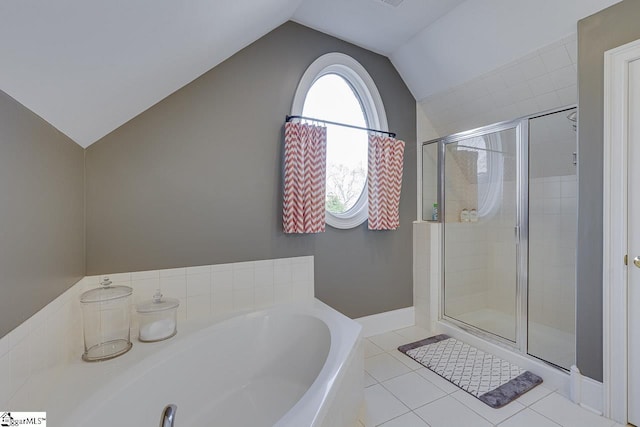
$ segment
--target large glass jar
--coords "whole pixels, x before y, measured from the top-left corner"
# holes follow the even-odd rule
[[[130,316],[132,288],[125,286],[113,286],[111,281],[106,277],[101,281],[101,286],[83,293],[80,298],[82,306],[84,334],[84,352],[81,358],[86,361],[98,361],[110,359],[126,353],[132,346],[130,339]]]

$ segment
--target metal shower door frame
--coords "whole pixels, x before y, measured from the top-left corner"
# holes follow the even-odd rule
[[[438,143],[438,203],[440,219],[442,225],[440,266],[441,272],[441,279],[438,306],[438,320],[444,321],[472,334],[488,341],[519,352],[525,356],[534,358],[560,369],[557,365],[528,354],[528,278],[529,262],[528,258],[529,234],[529,120],[547,115],[569,110],[578,107],[574,104],[529,115],[513,120],[501,122],[454,134],[422,143],[422,146]],[[446,203],[444,191],[446,145],[460,140],[502,131],[516,128],[516,251],[516,304],[515,308],[516,334],[515,342],[445,315],[445,260],[444,251],[446,228],[444,219],[446,215]]]
[[[527,189],[521,190],[528,177],[528,166],[527,131],[526,120],[518,119],[494,124],[467,131],[457,133],[423,144],[423,145],[435,142],[439,144],[439,157],[438,196],[442,227],[441,252],[441,265],[442,279],[439,306],[439,319],[444,320],[461,329],[487,340],[526,353],[526,298],[522,297],[527,294],[527,273],[528,221],[526,205],[528,201],[528,194]],[[516,237],[516,275],[515,310],[516,335],[515,342],[477,327],[458,320],[445,314],[445,295],[444,288],[446,280],[445,261],[445,252],[446,228],[444,218],[446,218],[445,180],[446,172],[446,146],[461,140],[503,131],[515,128],[516,136],[516,227],[514,231]]]

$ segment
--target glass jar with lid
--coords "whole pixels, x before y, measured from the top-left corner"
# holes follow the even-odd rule
[[[172,298],[164,298],[159,289],[158,289],[154,295],[152,300],[142,302],[136,306],[139,323],[139,334],[138,339],[142,342],[154,342],[164,340],[173,337],[177,332],[177,310],[179,306],[179,300]]]
[[[476,209],[474,208],[469,211],[469,221],[473,223],[479,222],[478,221],[478,214]]]
[[[462,210],[460,214],[460,222],[468,222],[470,221],[469,210],[466,208],[462,209]]]
[[[101,286],[85,292],[81,295],[80,300],[82,306],[84,339],[84,352],[81,358],[86,361],[98,361],[110,359],[121,355],[130,350],[132,346],[130,338],[130,317],[132,288],[127,286],[113,286],[108,277],[104,277],[100,284]]]

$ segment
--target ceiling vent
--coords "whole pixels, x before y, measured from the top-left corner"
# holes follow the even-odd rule
[[[381,3],[394,7],[398,7],[404,0],[377,0]]]

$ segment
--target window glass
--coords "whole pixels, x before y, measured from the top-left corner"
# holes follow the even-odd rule
[[[328,212],[336,214],[343,214],[352,209],[362,195],[365,188],[367,172],[367,133],[361,130],[335,125],[327,124],[327,164],[326,187],[326,208]],[[310,88],[305,99],[302,115],[342,123],[363,127],[368,126],[360,100],[351,86],[344,78],[336,74],[326,74],[317,79]]]

